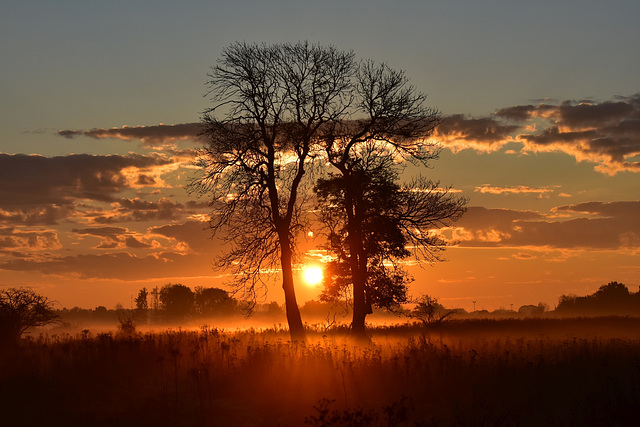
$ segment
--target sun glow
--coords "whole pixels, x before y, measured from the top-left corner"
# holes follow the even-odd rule
[[[303,276],[306,283],[311,286],[318,284],[323,278],[323,273],[321,268],[317,266],[306,266],[304,269]]]

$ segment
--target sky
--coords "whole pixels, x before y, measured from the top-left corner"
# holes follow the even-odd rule
[[[232,1],[6,1],[0,22],[0,287],[29,286],[65,307],[128,306],[138,290],[175,282],[191,286],[224,287],[225,273],[212,268],[222,243],[210,238],[204,220],[211,212],[206,199],[187,194],[184,187],[196,172],[192,164],[196,150],[205,143],[197,137],[197,123],[209,103],[205,95],[207,74],[226,46],[237,41],[273,43],[307,41],[354,51],[358,58],[375,60],[405,71],[419,90],[428,94],[427,105],[440,110],[444,121],[433,136],[443,150],[426,174],[469,199],[467,214],[442,234],[452,243],[441,264],[408,267],[414,279],[409,292],[436,296],[444,306],[493,310],[543,302],[553,308],[562,294],[589,295],[610,281],[619,281],[636,293],[640,285],[640,49],[640,1],[493,1]],[[320,290],[297,280],[298,301],[316,298]],[[266,300],[283,301],[282,290],[273,285]],[[322,242],[308,241],[305,247],[318,247]]]

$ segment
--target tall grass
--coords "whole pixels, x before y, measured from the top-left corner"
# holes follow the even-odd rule
[[[13,354],[4,354],[0,371],[0,411],[4,425],[179,426],[259,426],[400,425],[593,425],[624,425],[628,415],[636,416],[640,401],[640,319],[609,318],[601,319],[549,319],[506,321],[459,321],[428,330],[414,325],[374,328],[370,345],[353,345],[344,329],[310,331],[307,345],[291,343],[286,330],[276,329],[227,332],[205,327],[198,331],[169,330],[142,334],[80,333],[76,335],[45,335],[27,341]]]

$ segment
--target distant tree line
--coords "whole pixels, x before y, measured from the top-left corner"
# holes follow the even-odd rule
[[[595,293],[586,296],[564,295],[560,296],[556,312],[562,314],[607,315],[635,315],[640,314],[640,292],[631,293],[625,284],[614,281],[600,287]]]
[[[169,283],[161,287],[156,287],[149,291],[145,288],[141,289],[135,299],[134,317],[139,321],[146,321],[151,313],[157,320],[183,320],[187,318],[197,318],[217,316],[228,316],[241,311],[238,301],[234,299],[223,289],[212,287],[197,287],[193,290],[189,287],[182,284],[173,284]]]
[[[169,283],[161,287],[156,287],[149,291],[145,288],[140,289],[135,299],[135,308],[125,309],[120,303],[112,310],[100,305],[94,309],[68,308],[54,309],[52,301],[29,288],[16,288],[0,289],[0,345],[16,344],[27,329],[55,322],[84,321],[112,322],[117,321],[121,330],[135,331],[135,325],[150,321],[162,323],[246,315],[242,302],[235,299],[224,290],[216,288],[197,287],[193,290],[185,285]],[[586,296],[562,295],[553,314],[573,316],[623,315],[628,316],[640,316],[640,292],[631,293],[625,284],[614,281],[602,286],[594,293]],[[499,309],[492,312],[481,310],[470,313],[461,308],[447,309],[434,297],[424,295],[413,301],[415,305],[411,310],[398,305],[391,310],[387,308],[374,310],[378,313],[403,315],[427,325],[438,324],[453,317],[480,316],[515,316],[523,317],[538,316],[550,311],[545,303],[521,306],[518,311]],[[323,301],[309,300],[301,308],[301,312],[310,318],[325,323],[327,328],[341,321],[353,312],[353,307],[348,304]],[[285,319],[284,307],[275,302],[255,305],[250,314],[278,323]]]

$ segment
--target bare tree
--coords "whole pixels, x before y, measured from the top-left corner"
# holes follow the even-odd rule
[[[437,298],[427,295],[423,295],[415,301],[416,305],[413,310],[409,313],[409,317],[417,319],[425,325],[437,325],[441,324],[450,316],[455,312],[447,309],[439,303]]]
[[[352,96],[351,79],[355,71],[354,54],[303,42],[295,44],[262,45],[242,43],[232,44],[223,51],[220,59],[209,75],[208,93],[214,104],[203,116],[203,132],[208,138],[208,144],[201,154],[199,164],[204,173],[192,183],[191,189],[209,197],[214,209],[210,224],[214,234],[223,236],[231,247],[219,260],[219,266],[233,269],[236,276],[235,286],[246,298],[255,303],[257,294],[264,290],[264,275],[278,267],[281,271],[287,318],[292,339],[305,340],[305,333],[295,295],[293,275],[296,236],[304,224],[301,206],[304,198],[303,178],[314,155],[314,149],[325,135],[324,127],[345,117],[351,105]]]
[[[29,327],[42,326],[56,321],[58,317],[52,310],[53,302],[29,288],[11,288],[0,290],[0,343],[15,344]]]

